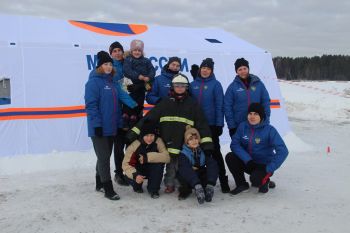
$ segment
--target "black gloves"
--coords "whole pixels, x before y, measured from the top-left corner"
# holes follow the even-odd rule
[[[103,135],[103,128],[101,127],[95,127],[94,130],[95,136],[98,137],[102,137]]]
[[[130,92],[135,92],[136,91],[135,84],[131,84],[127,86],[127,90]]]
[[[144,87],[144,83],[138,83],[136,84],[131,84],[127,86],[127,90],[132,93],[136,92],[140,90],[144,90],[145,86]]]
[[[212,134],[218,136],[218,137],[222,135],[223,131],[223,127],[221,126],[210,126],[210,127]]]
[[[256,169],[251,173],[250,178],[250,180],[253,187],[260,187],[262,184],[262,182],[264,178],[267,174],[266,171],[260,170],[261,169]]]
[[[221,136],[223,132],[223,127],[221,126],[215,126],[216,130],[216,132],[217,136]]]
[[[232,138],[236,131],[236,128],[232,128],[230,129],[229,130],[229,134],[231,138]]]

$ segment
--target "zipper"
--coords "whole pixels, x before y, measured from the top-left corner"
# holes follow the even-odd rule
[[[251,127],[250,130],[251,128],[251,132],[249,140],[249,154],[252,155],[252,141],[254,134],[254,128]]]

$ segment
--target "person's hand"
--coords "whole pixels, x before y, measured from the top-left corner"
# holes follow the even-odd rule
[[[139,175],[137,175],[136,178],[136,183],[141,184],[143,183],[145,176]]]
[[[139,75],[138,78],[139,80],[144,81],[145,76],[141,75]]]
[[[147,163],[147,156],[142,154],[139,155],[139,160],[140,164],[143,164]]]
[[[236,128],[232,128],[230,129],[229,130],[229,134],[231,138],[232,138],[236,131]]]
[[[223,131],[223,126],[215,126],[217,135],[220,136],[222,135]]]
[[[95,127],[94,130],[95,136],[98,137],[102,137],[103,135],[103,128],[101,127]]]
[[[135,84],[131,84],[127,86],[127,90],[130,92],[135,92],[136,90],[136,85]]]

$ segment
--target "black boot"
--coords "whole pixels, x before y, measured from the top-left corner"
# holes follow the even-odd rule
[[[248,191],[249,189],[249,184],[246,182],[242,184],[237,186],[236,188],[231,191],[230,192],[231,195],[236,195],[242,192]]]
[[[192,190],[189,186],[185,185],[181,185],[178,189],[179,193],[178,198],[178,200],[184,200],[191,195],[192,191]]]
[[[230,188],[228,182],[228,176],[224,176],[219,178],[220,182],[221,189],[222,193],[228,193],[230,192]]]
[[[129,184],[126,180],[124,175],[123,174],[119,175],[120,174],[115,174],[115,175],[114,179],[116,183],[122,186],[128,186]]]
[[[270,180],[269,184],[269,188],[271,188],[272,189],[276,187],[276,183],[275,182]]]
[[[104,183],[103,182],[103,186],[105,191],[105,197],[111,200],[119,200],[120,198],[118,194],[114,191],[112,181],[110,180],[108,181]]]
[[[99,192],[104,192],[103,185],[101,181],[100,176],[96,176],[95,179],[96,177],[96,186],[95,190]]]

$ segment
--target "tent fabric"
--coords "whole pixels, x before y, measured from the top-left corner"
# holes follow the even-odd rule
[[[50,153],[56,151],[82,151],[91,149],[92,145],[88,137],[84,107],[84,88],[97,52],[101,50],[108,50],[108,46],[115,41],[119,41],[128,51],[131,40],[140,39],[144,41],[146,57],[150,57],[158,75],[162,66],[166,64],[168,58],[172,56],[178,56],[185,62],[181,71],[190,77],[189,71],[191,64],[200,64],[205,57],[212,57],[215,63],[215,74],[225,90],[235,77],[234,62],[237,58],[244,57],[250,62],[250,71],[261,78],[268,90],[272,100],[271,107],[271,122],[283,136],[290,130],[284,103],[274,69],[271,54],[262,49],[220,29],[206,28],[193,28],[144,25],[112,24],[86,22],[89,28],[64,20],[56,20],[25,16],[0,15],[0,25],[3,32],[0,36],[0,79],[10,80],[10,102],[0,102],[0,156],[13,156],[23,154],[35,154]],[[223,143],[230,140],[226,131],[222,138]],[[72,21],[82,23],[83,21]]]

